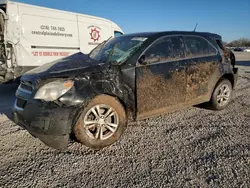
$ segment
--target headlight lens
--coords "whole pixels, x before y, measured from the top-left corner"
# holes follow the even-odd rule
[[[67,92],[73,87],[74,83],[74,82],[70,80],[64,81],[66,80],[57,80],[59,81],[54,81],[47,84],[46,84],[39,89],[36,94],[34,98],[36,99],[40,99],[46,101],[53,101],[57,99],[63,95]]]

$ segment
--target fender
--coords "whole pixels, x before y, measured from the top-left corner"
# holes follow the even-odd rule
[[[124,106],[128,111],[132,113],[133,119],[135,118],[134,96],[133,88],[124,82],[123,76],[119,67],[114,67],[110,66],[112,67],[106,71],[108,72],[102,72],[101,74],[97,74],[84,76],[80,78],[75,78],[75,83],[74,87],[63,96],[57,100],[58,105],[63,105],[67,106],[72,107],[72,106],[81,108],[82,111],[86,105],[96,96],[104,94],[116,97]]]

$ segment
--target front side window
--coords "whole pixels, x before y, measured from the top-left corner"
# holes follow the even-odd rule
[[[185,50],[186,56],[187,58],[194,57],[207,56],[212,55],[216,55],[217,53],[217,51],[214,46],[208,42],[208,41],[201,37],[195,36],[184,36],[183,38],[185,45]]]
[[[106,62],[116,62],[119,64],[124,62],[136,52],[142,45],[147,39],[148,38],[142,37],[117,37],[119,38],[114,38],[108,41],[100,46],[94,50],[89,54],[89,57],[97,61]]]
[[[180,39],[178,36],[175,36],[171,37],[165,37],[155,42],[144,54],[145,58],[145,62],[150,63],[163,62],[177,60],[184,57],[182,56],[184,56],[182,47]]]
[[[118,31],[114,31],[114,37],[118,37],[123,35],[123,33]]]

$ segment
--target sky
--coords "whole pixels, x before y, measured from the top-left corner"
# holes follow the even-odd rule
[[[198,23],[197,31],[213,32],[221,35],[224,41],[229,42],[244,37],[250,39],[250,0],[208,0],[204,1],[200,0],[175,0],[171,1],[167,0],[70,0],[15,0],[15,1],[52,8],[97,16],[109,19],[113,21],[119,25],[125,33],[143,32],[150,31],[166,31],[177,30],[192,31],[197,23]]]

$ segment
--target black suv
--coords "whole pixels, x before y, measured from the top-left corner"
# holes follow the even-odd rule
[[[49,146],[56,148],[66,148],[71,134],[79,141],[87,146],[96,149],[100,149],[113,143],[120,138],[126,127],[128,120],[137,120],[161,114],[188,106],[209,102],[211,108],[218,110],[225,108],[229,103],[232,96],[232,91],[236,84],[238,69],[231,64],[230,54],[223,48],[220,35],[208,33],[175,31],[170,32],[158,32],[130,34],[107,40],[98,46],[88,55],[78,53],[55,62],[46,64],[27,73],[21,78],[21,83],[16,93],[16,100],[13,110],[15,121]]]

